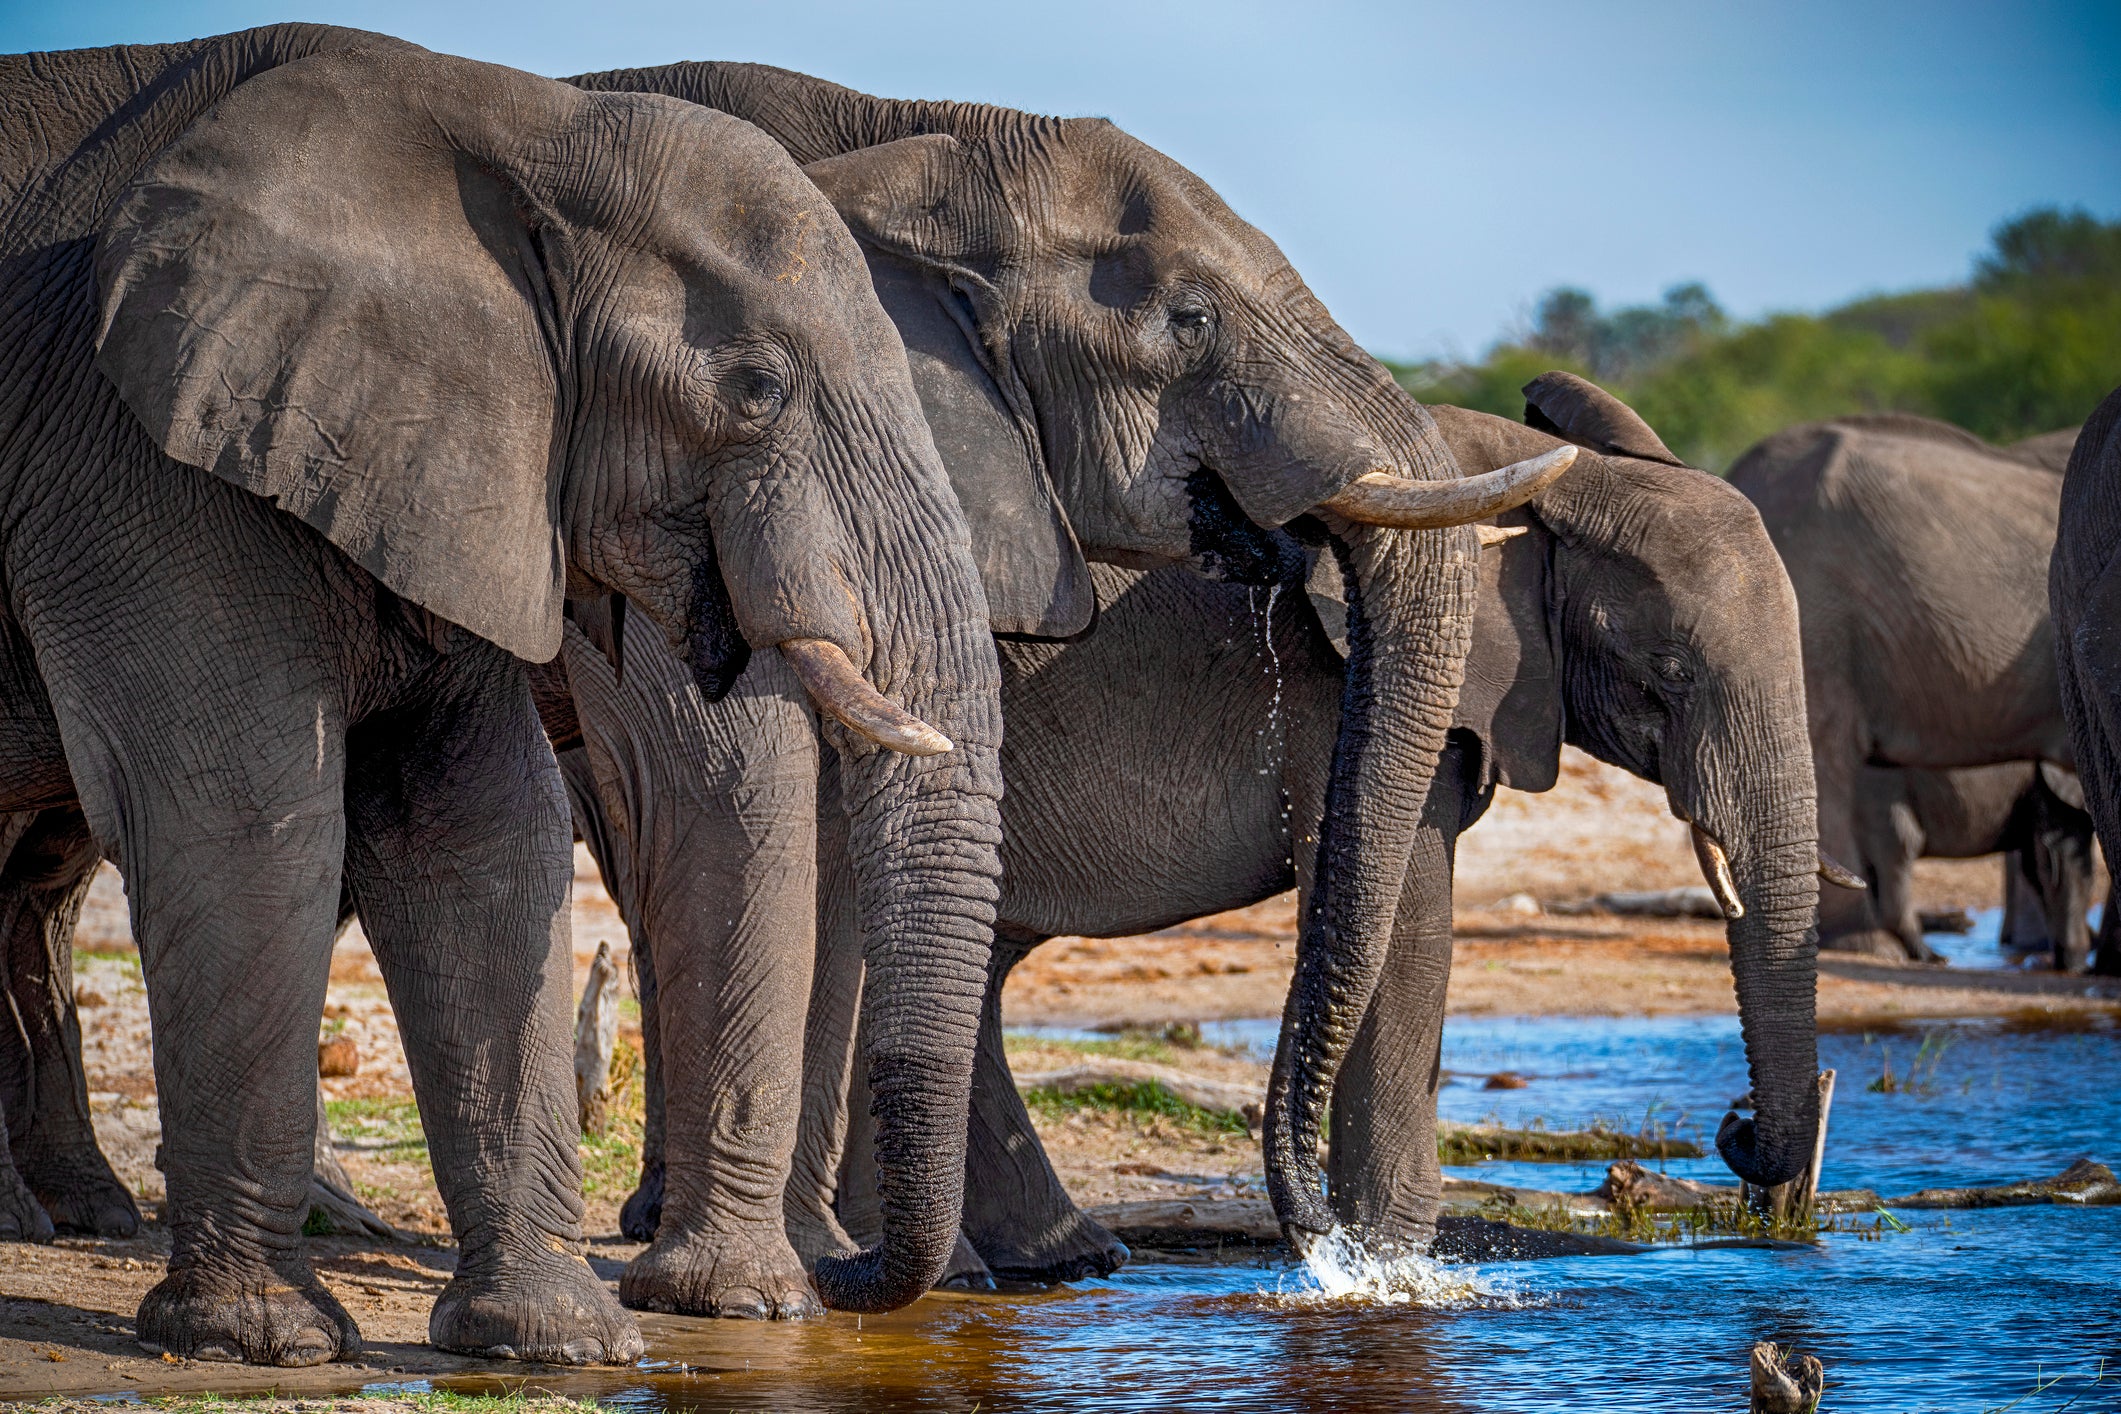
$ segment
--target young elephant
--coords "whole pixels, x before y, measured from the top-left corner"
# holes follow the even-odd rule
[[[2121,521],[2121,388],[2107,397],[2081,431],[2064,477],[2058,531],[2051,558],[2048,601],[2053,615],[2060,694],[2086,802],[2107,860],[2121,859],[2121,640],[2116,631],[2121,605]],[[2093,971],[2106,976],[2121,975],[2121,930],[2115,929],[2110,902]]]
[[[1745,453],[1729,479],[1756,504],[1787,567],[1802,609],[1808,709],[1820,798],[1820,843],[1880,886],[1889,861],[1869,857],[1859,836],[1860,786],[1869,767],[1951,770],[2017,761],[2071,769],[2073,754],[2063,718],[2045,576],[2062,486],[2049,467],[2057,436],[2017,449],[1996,448],[1948,424],[1893,413],[1810,424],[1775,434]],[[1822,947],[1937,960],[1917,931],[1904,931],[1877,911],[1892,891],[1882,887],[1869,894],[1838,892],[1822,899]]]
[[[1813,1121],[1812,807],[1795,618],[1786,579],[1752,509],[1719,481],[1678,465],[1629,409],[1579,379],[1550,374],[1527,389],[1532,416],[1596,453],[1507,521],[1527,531],[1482,557],[1483,588],[1464,694],[1419,830],[1440,870],[1408,869],[1385,980],[1366,1013],[1334,1098],[1332,1195],[1338,1215],[1380,1238],[1421,1242],[1431,1233],[1441,1190],[1433,1140],[1435,1066],[1449,956],[1450,849],[1499,782],[1534,791],[1553,785],[1564,739],[1666,786],[1676,813],[1694,822],[1706,874],[1724,900],[1758,1103],[1756,1128],[1728,1120],[1719,1141],[1734,1168],[1756,1182],[1785,1180],[1808,1158]],[[1004,892],[980,1038],[965,1232],[994,1270],[1019,1279],[1065,1280],[1112,1269],[1126,1250],[1075,1208],[1052,1174],[1006,1072],[998,994],[1009,967],[1046,936],[1138,934],[1316,883],[1320,816],[1342,731],[1345,671],[1336,632],[1345,614],[1338,577],[1320,573],[1266,590],[1207,585],[1187,575],[1099,569],[1099,633],[1074,645],[1004,643]],[[807,1039],[804,1136],[787,1202],[797,1246],[829,1252],[868,1224],[860,1089],[849,1099],[845,1064],[861,967],[831,867],[821,897],[821,965]],[[1491,467],[1553,448],[1550,435],[1448,407],[1436,419],[1462,466]],[[629,1217],[649,1221],[658,1179],[652,1161]]]
[[[1348,673],[1363,710],[1349,716],[1339,772],[1326,782],[1329,845],[1298,987],[1306,1036],[1269,1127],[1279,1137],[1314,1126],[1348,1033],[1322,1015],[1331,998],[1364,994],[1379,964],[1417,811],[1456,697],[1473,597],[1477,537],[1455,527],[1522,499],[1565,467],[1568,453],[1462,482],[1430,418],[1327,315],[1278,251],[1191,174],[1103,121],[1060,120],[976,105],[887,101],[758,65],[697,64],[586,77],[585,87],[666,91],[757,122],[795,154],[861,240],[875,285],[904,340],[929,423],[975,535],[994,630],[1063,639],[1090,631],[1096,611],[1088,560],[1183,563],[1225,578],[1274,583],[1302,561],[1293,543],[1260,530],[1296,519],[1346,565],[1364,629]],[[585,826],[663,996],[655,1045],[669,1112],[667,1205],[653,1245],[628,1268],[621,1298],[646,1308],[739,1317],[804,1313],[804,1267],[786,1241],[781,1195],[796,1138],[796,1088],[816,917],[726,876],[726,839],[779,857],[783,884],[812,885],[811,811],[862,810],[870,792],[842,756],[821,798],[816,749],[801,719],[741,699],[705,705],[654,647],[607,656],[612,623],[592,614],[564,651],[582,724],[597,821]],[[963,1116],[934,1110],[932,1125],[896,1119],[922,1092],[876,1048],[893,1037],[929,1036],[970,1067],[974,1032],[943,1027],[908,995],[871,985],[862,995],[868,1039],[862,1079],[879,1110],[875,1165],[886,1215],[959,1197]],[[1274,1163],[1291,1222],[1317,1229],[1315,1144],[1291,1140]],[[903,855],[896,842],[855,835],[840,907],[861,916],[871,873]],[[986,977],[985,954],[968,952],[927,1005],[975,1016]],[[872,983],[899,964],[886,938],[862,941]],[[926,1290],[935,1273],[905,1269],[899,1300]],[[738,771],[761,788],[735,795],[722,784]]]
[[[2080,971],[2086,964],[2090,943],[2087,915],[2093,882],[2092,825],[2077,777],[2054,764],[2021,761],[1946,771],[1864,766],[1855,791],[1855,839],[1875,891],[1873,917],[1915,957],[1929,953],[1912,889],[1914,861],[1923,857],[1966,858],[2003,852],[2004,944],[2016,950],[2049,952],[2058,971]]]
[[[641,1337],[582,1259],[568,1031],[568,806],[524,671],[559,650],[563,593],[620,591],[641,608],[708,698],[729,690],[754,646],[775,647],[826,706],[931,757],[839,744],[868,813],[913,850],[865,921],[914,975],[983,955],[996,879],[998,680],[977,569],[893,331],[853,243],[785,152],[739,120],[662,98],[600,94],[350,31],[286,26],[182,44],[0,59],[0,110],[24,140],[0,150],[0,562],[7,588],[0,811],[79,803],[96,843],[125,873],[154,1025],[173,1255],[137,1319],[141,1341],[183,1356],[304,1365],[351,1354],[360,1337],[300,1251],[315,1111],[314,1046],[343,879],[387,975],[460,1259],[429,1323],[438,1346],[568,1364],[634,1358]],[[907,1056],[903,1075],[941,1115],[963,1112],[968,1068]],[[838,1269],[856,1300],[873,1281],[874,1256]],[[893,1232],[886,1256],[918,1266],[932,1258]]]

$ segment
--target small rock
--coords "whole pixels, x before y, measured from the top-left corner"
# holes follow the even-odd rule
[[[1545,911],[1538,899],[1528,893],[1518,892],[1499,900],[1493,905],[1494,911],[1515,914],[1522,916],[1538,916]]]
[[[345,1034],[319,1040],[318,1048],[318,1074],[323,1077],[349,1077],[358,1073],[359,1065],[358,1047],[354,1038]]]
[[[108,1000],[105,996],[84,984],[77,984],[74,993],[74,1001],[77,1008],[85,1009],[102,1007],[108,1005]]]
[[[1526,1089],[1530,1083],[1528,1079],[1514,1072],[1504,1071],[1488,1075],[1481,1088],[1492,1091]]]

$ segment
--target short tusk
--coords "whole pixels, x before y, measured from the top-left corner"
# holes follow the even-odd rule
[[[1380,471],[1369,472],[1318,506],[1353,522],[1400,529],[1422,529],[1454,526],[1482,520],[1519,506],[1553,482],[1571,466],[1580,449],[1565,444],[1539,456],[1479,475],[1453,480],[1417,481]]]
[[[1861,891],[1867,888],[1866,881],[1830,857],[1822,849],[1817,854],[1817,871],[1820,877],[1842,888]]]
[[[1745,916],[1745,908],[1740,898],[1725,854],[1719,843],[1697,824],[1691,824],[1690,829],[1696,858],[1709,888],[1726,920],[1735,921]]]
[[[818,707],[856,733],[880,745],[913,756],[930,756],[951,752],[954,743],[938,731],[885,698],[857,671],[842,649],[826,639],[800,638],[783,641],[777,646]]]
[[[1528,533],[1529,526],[1498,527],[1480,524],[1474,527],[1481,545],[1484,549],[1502,544],[1513,538]]]

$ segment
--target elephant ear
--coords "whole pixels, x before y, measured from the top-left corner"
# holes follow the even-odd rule
[[[148,163],[116,205],[98,248],[100,367],[166,454],[267,498],[309,524],[399,595],[534,662],[551,658],[560,644],[564,568],[555,467],[561,321],[555,316],[549,267],[560,264],[530,195],[504,174],[508,158],[494,149],[563,131],[585,98],[550,81],[399,46],[308,58],[247,81]],[[506,134],[484,142],[494,114],[506,115]]]
[[[1685,466],[1639,415],[1618,398],[1586,379],[1564,371],[1549,371],[1524,386],[1526,424],[1604,455],[1629,457],[1677,466]]]
[[[2088,806],[2081,780],[2077,773],[2053,762],[2042,760],[2038,766],[2038,775],[2048,791],[2069,807],[2080,812],[2088,812]]]
[[[878,298],[898,328],[932,436],[968,522],[996,633],[1015,638],[1068,640],[1089,630],[1098,607],[1088,565],[1051,485],[1026,394],[986,348],[963,281],[979,279],[956,264],[960,243],[949,236],[958,226],[949,209],[964,166],[962,145],[947,135],[910,138],[828,159],[805,168],[862,242]]]
[[[1521,509],[1496,518],[1502,526],[1524,526],[1528,531],[1481,551],[1479,593],[1464,680],[1451,726],[1474,733],[1482,741],[1485,766],[1475,791],[1484,791],[1498,783],[1531,792],[1547,791],[1557,782],[1565,719],[1559,656],[1549,594],[1550,563],[1555,537],[1537,519]],[[1338,653],[1346,658],[1346,598],[1341,574],[1334,556],[1318,554],[1307,582],[1307,594],[1325,633]]]

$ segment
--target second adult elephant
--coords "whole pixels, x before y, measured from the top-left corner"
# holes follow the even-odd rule
[[[1882,862],[1867,857],[1859,835],[1859,789],[1869,767],[1941,770],[2018,762],[2074,766],[2055,669],[2055,642],[2047,601],[2047,566],[2062,486],[2049,467],[2053,438],[2023,451],[1997,448],[1944,423],[1894,413],[1811,424],[1776,433],[1747,452],[1731,470],[1730,481],[1755,503],[1789,571],[1802,611],[1808,709],[1820,800],[1821,845],[1878,884],[1885,882]],[[1904,915],[1882,919],[1872,896],[1835,893],[1821,900],[1822,947],[1937,960]]]
[[[762,66],[706,63],[586,76],[585,87],[667,92],[756,122],[795,154],[862,243],[875,287],[903,338],[926,415],[976,539],[995,631],[1051,639],[1093,631],[1090,561],[1185,565],[1228,580],[1274,584],[1303,564],[1295,542],[1262,529],[1292,522],[1345,568],[1357,631],[1341,750],[1326,786],[1324,857],[1297,990],[1305,1045],[1291,1055],[1270,1128],[1284,1219],[1308,1231],[1331,1224],[1320,1199],[1314,1133],[1350,1031],[1327,1012],[1373,985],[1415,836],[1414,823],[1457,696],[1475,591],[1478,537],[1462,525],[1522,499],[1564,469],[1570,452],[1463,480],[1428,414],[1336,325],[1276,248],[1188,171],[1102,120],[1057,119],[981,105],[885,100]],[[781,1194],[790,1157],[816,913],[727,878],[721,839],[764,841],[784,860],[783,881],[810,882],[817,757],[799,720],[758,716],[740,693],[717,707],[689,692],[665,655],[597,652],[584,632],[565,650],[603,825],[593,828],[639,953],[652,956],[663,997],[657,1036],[670,1124],[665,1218],[621,1286],[629,1304],[695,1314],[790,1315],[804,1312],[804,1268],[785,1238]],[[864,991],[869,1038],[923,1037],[970,1068],[975,1030],[938,1026],[935,1011],[978,1007],[986,959],[967,956],[929,999]],[[960,1131],[880,1130],[877,1174],[911,1173],[956,1203]],[[862,1076],[880,1106],[894,1105],[920,1078],[880,1064],[871,1039]],[[868,795],[841,762],[823,809],[827,827]],[[736,774],[775,781],[771,798],[722,788]],[[907,1269],[893,1287],[909,1300],[935,1275]],[[867,912],[862,894],[827,891],[852,916]],[[872,977],[895,960],[867,938]]]
[[[2087,422],[2071,456],[2064,479],[2057,537],[2049,566],[2048,601],[2054,617],[2061,696],[2087,804],[2108,862],[2121,859],[2121,552],[2121,419],[2121,388],[2106,398]],[[2121,975],[2121,929],[2116,929],[2111,898],[2094,970],[2106,976]]]

